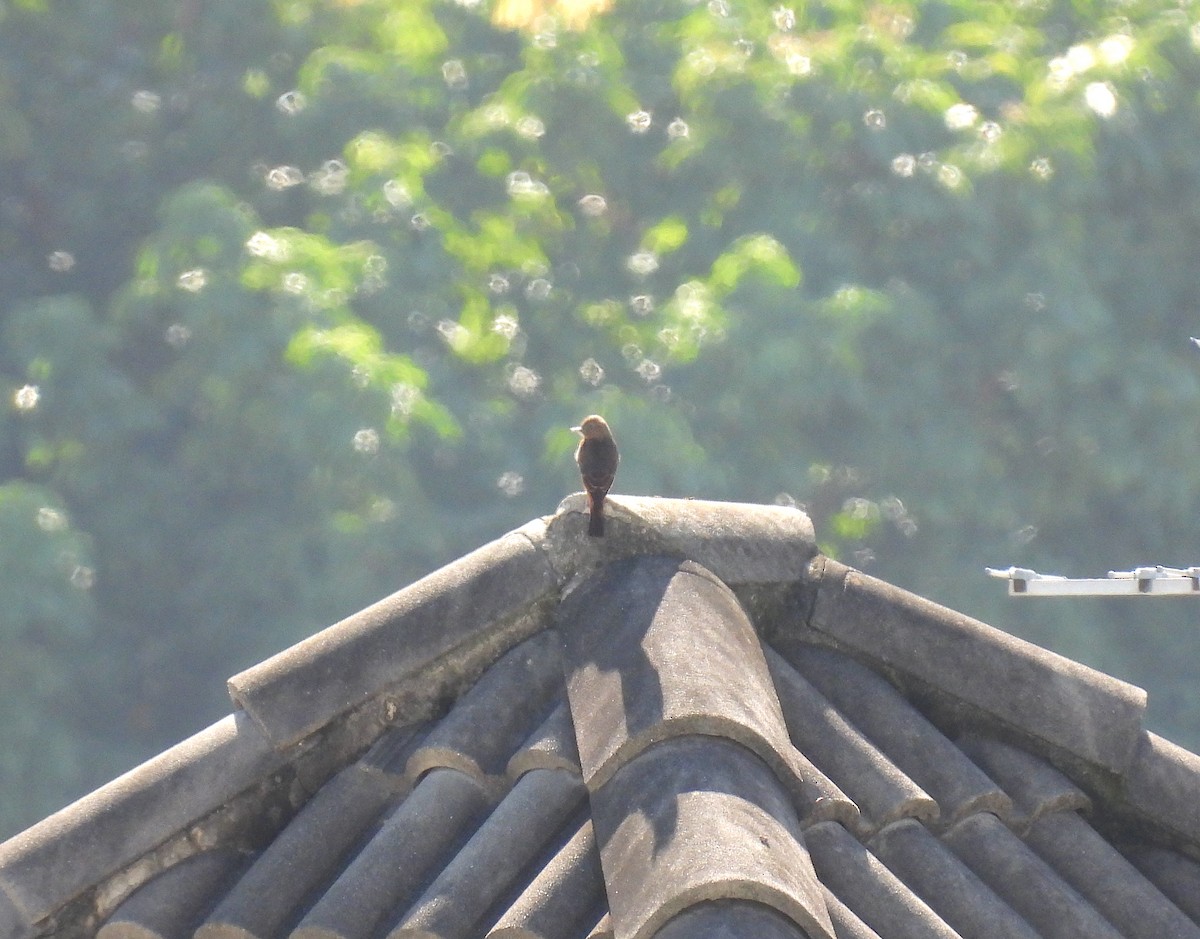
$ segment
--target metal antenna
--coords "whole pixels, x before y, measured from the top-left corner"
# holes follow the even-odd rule
[[[989,576],[1009,580],[1008,592],[1010,596],[1044,596],[1067,597],[1094,596],[1165,596],[1200,595],[1200,566],[1175,568],[1159,565],[1137,567],[1129,571],[1109,571],[1105,578],[1070,578],[1065,576],[1041,574],[1028,568],[1011,567],[1004,569],[984,568]],[[1192,344],[1200,349],[1200,338],[1189,337]]]
[[[1129,571],[1110,571],[1104,578],[1070,578],[1058,575],[1041,574],[1028,568],[1010,567],[1006,569],[985,568],[986,573],[993,577],[1009,580],[1009,596],[1058,596],[1163,596],[1200,595],[1200,565],[1184,569],[1159,566],[1142,566]]]

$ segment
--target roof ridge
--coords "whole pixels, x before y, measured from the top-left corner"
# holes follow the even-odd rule
[[[151,851],[165,851],[175,862],[199,850],[188,834],[195,822],[296,759],[297,753],[283,754],[275,750],[246,716],[240,712],[221,720],[135,768],[0,845],[0,891],[10,897],[28,924],[49,916],[84,891]],[[156,871],[152,869],[132,874],[123,892],[129,892]]]
[[[677,556],[695,561],[729,587],[770,582],[791,583],[801,578],[809,561],[818,553],[813,525],[806,513],[792,506],[672,498],[611,495],[606,497],[606,520],[611,521],[611,533],[603,539],[582,537],[587,517],[586,496],[581,492],[565,498],[549,521],[546,536],[555,568],[568,577],[623,558],[637,556]]]
[[[535,522],[502,537],[433,572],[401,590],[228,679],[232,700],[249,714],[277,747],[297,742],[353,708],[399,684],[406,677],[503,624],[516,624],[517,631],[527,636],[543,627],[537,601],[557,595],[561,580],[537,542],[537,530],[545,531],[545,522]]]
[[[572,577],[623,557],[664,554],[693,558],[729,585],[797,580],[817,550],[812,524],[805,512],[785,506],[652,497],[611,496],[606,504],[615,523],[613,535],[602,540],[581,538],[582,494],[566,498],[554,516],[534,520],[436,570],[404,588],[229,678],[228,689],[234,704],[251,716],[276,747],[294,744],[354,708],[387,693],[407,677],[447,658],[456,652],[485,642],[496,655],[544,627],[547,604]]]
[[[1144,690],[832,560],[819,556],[810,567],[807,589],[814,594],[807,626],[827,642],[843,649],[905,685],[918,696],[955,713],[981,712],[1012,732],[1121,778],[1130,769],[1142,735],[1147,696]]]
[[[755,900],[784,914],[815,938],[831,939],[834,930],[800,833],[800,815],[820,814],[839,801],[854,820],[858,809],[833,786],[828,794],[798,770],[800,755],[791,743],[757,632],[729,587],[696,562],[670,557],[641,557],[614,562],[578,586],[562,604],[559,617],[567,691],[617,939],[643,939],[677,915],[711,899]]]

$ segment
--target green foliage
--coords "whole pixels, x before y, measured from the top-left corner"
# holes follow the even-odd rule
[[[1199,447],[1180,420],[1200,399],[1191,254],[1200,212],[1200,160],[1193,145],[1200,66],[1193,10],[1163,3],[781,3],[762,0],[600,4],[451,4],[420,0],[235,0],[177,3],[7,3],[0,43],[0,174],[0,371],[7,401],[0,465],[0,541],[17,554],[0,572],[15,678],[0,684],[0,705],[16,740],[53,713],[52,778],[63,801],[224,712],[223,677],[555,504],[573,486],[568,426],[589,410],[605,412],[623,441],[618,490],[805,504],[827,550],[895,581],[1130,676],[1153,676],[1156,725],[1194,746],[1200,702],[1164,630],[1134,648],[1120,634],[1121,612],[1055,608],[1053,634],[1007,606],[979,568],[1008,561],[1083,573],[1142,562],[1191,563]],[[0,826],[17,827],[46,805],[0,804]],[[36,527],[42,507],[71,522],[52,532]],[[0,779],[9,780],[36,760],[6,756]],[[72,709],[56,689],[88,689]]]
[[[72,731],[72,713],[77,704],[69,672],[62,664],[78,657],[87,647],[96,618],[89,590],[95,575],[89,538],[75,527],[60,499],[52,491],[20,480],[0,484],[0,568],[9,582],[21,585],[21,590],[7,593],[0,614],[0,638],[6,653],[0,657],[0,683],[6,688],[20,689],[23,707],[9,707],[0,728],[0,743],[8,753],[22,755],[0,763],[0,808],[9,818],[32,812],[48,813],[58,808],[59,793],[78,778],[87,749]]]

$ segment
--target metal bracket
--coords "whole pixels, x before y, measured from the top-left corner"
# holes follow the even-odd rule
[[[1027,568],[1011,567],[1004,569],[984,568],[988,575],[1009,581],[1009,596],[1165,596],[1200,595],[1200,566],[1185,568],[1158,566],[1138,566],[1131,571],[1109,571],[1105,578],[1070,578],[1059,575],[1045,575]]]

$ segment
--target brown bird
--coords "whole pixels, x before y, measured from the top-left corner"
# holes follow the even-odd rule
[[[572,430],[580,434],[582,438],[575,454],[588,500],[590,514],[588,536],[598,537],[604,534],[603,506],[605,498],[613,483],[619,462],[618,449],[607,422],[600,415],[590,415]]]

